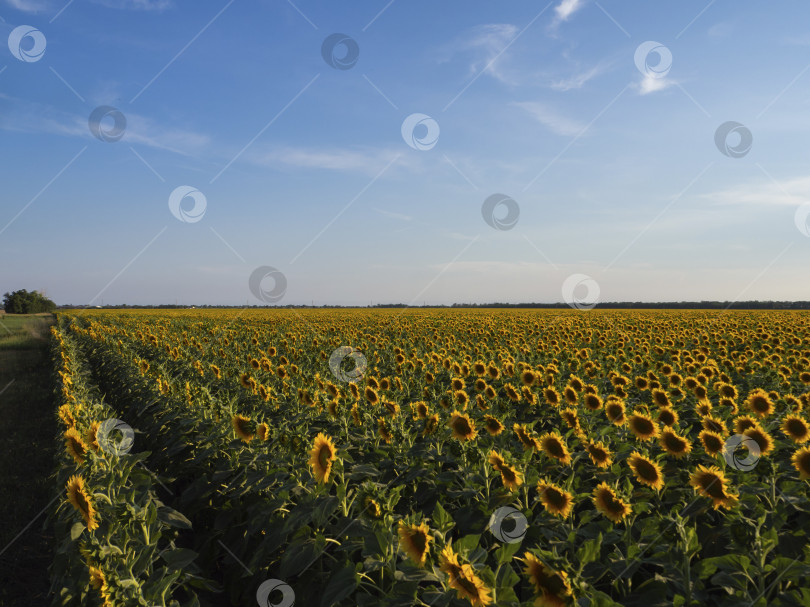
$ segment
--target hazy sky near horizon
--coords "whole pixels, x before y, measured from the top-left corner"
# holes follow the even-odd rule
[[[0,291],[42,289],[58,303],[321,304],[508,302],[810,299],[810,154],[810,4],[797,0],[769,3],[708,0],[658,3],[580,0],[537,2],[359,0],[349,3],[293,0],[0,0],[0,103],[0,162],[4,170],[0,208]]]

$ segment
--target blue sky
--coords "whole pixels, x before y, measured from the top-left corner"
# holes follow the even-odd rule
[[[563,301],[808,299],[810,173],[807,150],[810,137],[810,5],[799,0],[769,4],[726,0],[656,3],[580,0],[517,2],[362,0],[347,3],[271,0],[0,0],[0,37],[11,41],[0,49],[0,152],[4,178],[0,206],[0,290],[41,289],[59,303],[262,304],[265,296],[248,286],[256,268],[275,267],[287,283],[259,282],[280,304],[332,304]],[[517,223],[484,220],[483,202],[496,193],[512,200],[495,206],[496,219],[517,208]],[[324,51],[324,41],[337,32],[350,40]],[[89,116],[100,106],[103,117],[92,133]]]

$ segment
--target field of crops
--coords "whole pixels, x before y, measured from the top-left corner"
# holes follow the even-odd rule
[[[107,605],[420,606],[810,605],[810,421],[810,314],[791,312],[504,310],[284,310],[80,311],[60,314],[53,331],[63,454],[58,470],[55,522],[58,545],[50,582],[60,604]]]

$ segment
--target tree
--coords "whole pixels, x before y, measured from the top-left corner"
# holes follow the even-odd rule
[[[56,308],[56,304],[44,295],[37,291],[28,292],[27,290],[23,289],[9,293],[5,293],[3,304],[6,313],[23,314],[32,314],[46,312],[53,312]]]

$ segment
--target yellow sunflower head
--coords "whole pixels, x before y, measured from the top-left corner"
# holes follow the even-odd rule
[[[329,437],[323,433],[319,433],[316,437],[314,441],[313,447],[310,452],[310,459],[309,463],[312,468],[313,474],[319,483],[327,483],[333,463],[337,458],[337,451],[335,445]]]
[[[424,566],[429,549],[429,544],[431,539],[429,527],[424,522],[419,525],[408,525],[401,521],[399,522],[398,532],[401,548],[418,567]]]

